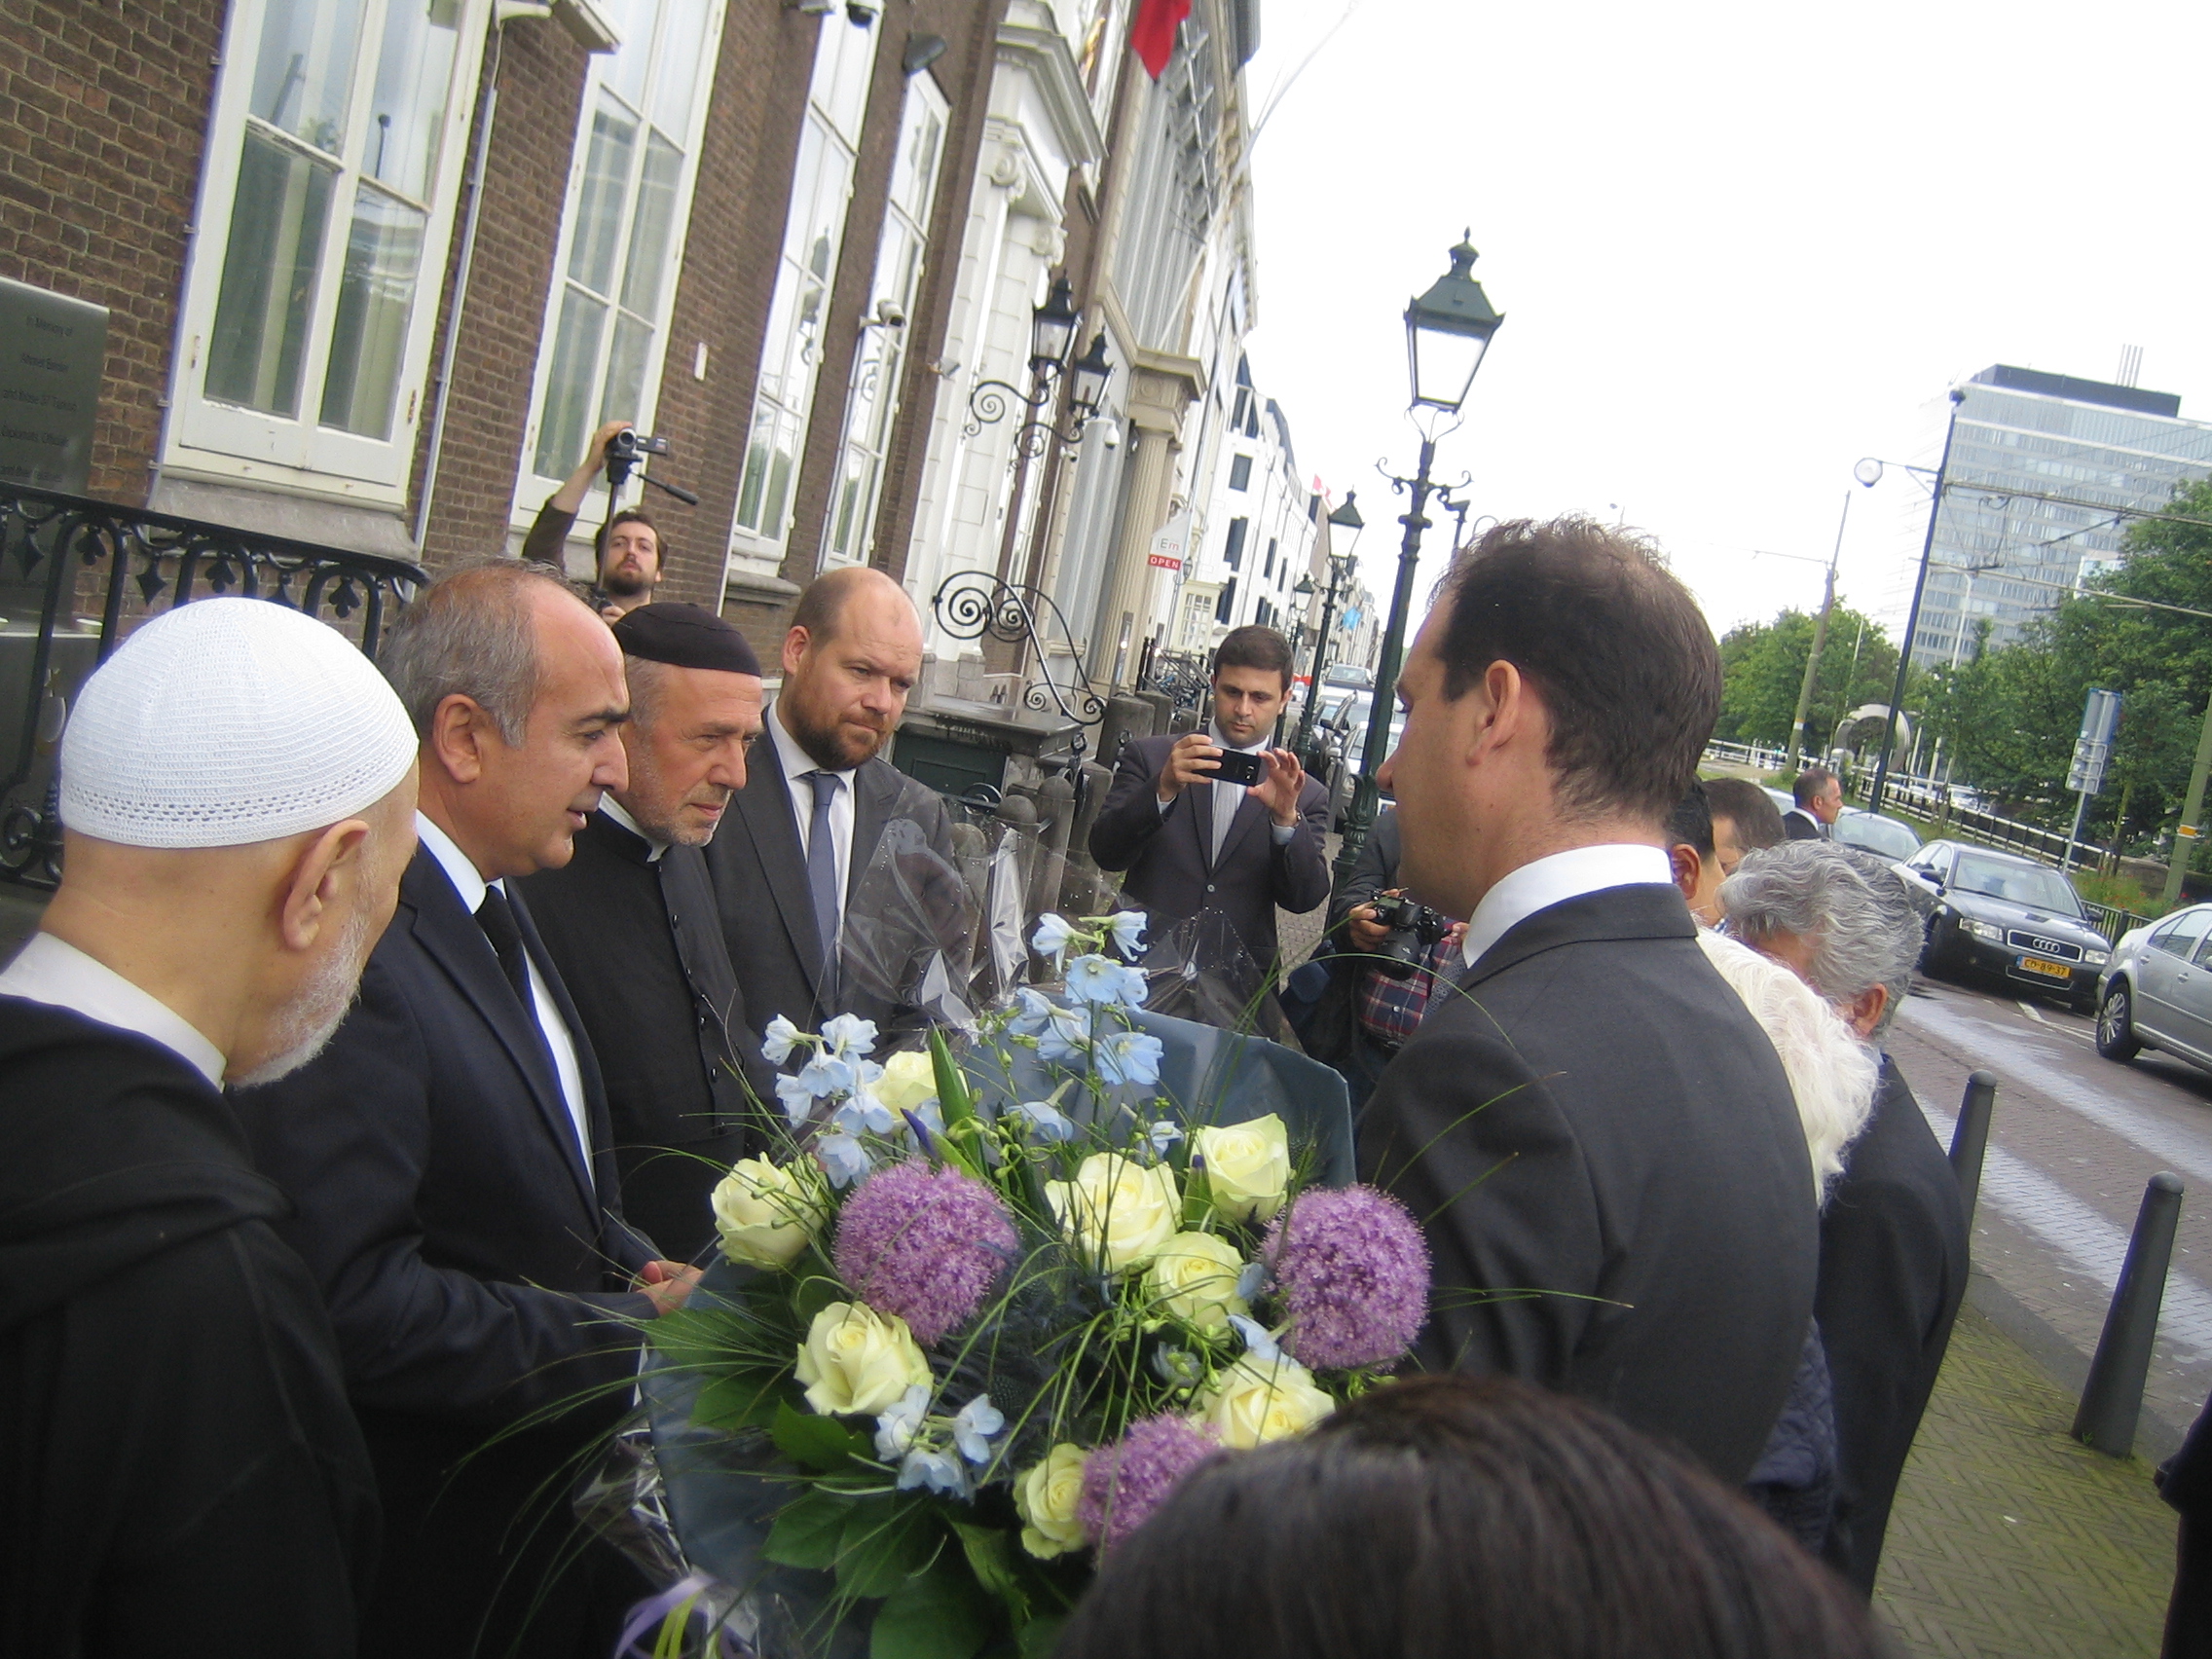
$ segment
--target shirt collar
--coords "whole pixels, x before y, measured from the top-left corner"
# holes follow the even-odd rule
[[[764,719],[764,723],[774,745],[787,782],[814,771],[830,771],[850,784],[858,767],[836,769],[821,767],[787,730],[780,719],[780,695],[778,703],[770,705]]]
[[[645,842],[648,848],[647,863],[657,863],[667,851],[669,843],[650,834],[620,805],[611,793],[602,794],[599,810],[615,823]]]
[[[1209,719],[1208,730],[1208,737],[1215,745],[1224,749],[1246,754],[1259,753],[1267,748],[1267,738],[1265,734],[1255,743],[1247,747],[1241,747],[1231,744],[1220,730],[1217,722]]]
[[[139,1034],[167,1048],[198,1070],[215,1088],[222,1088],[227,1056],[201,1032],[165,1004],[92,957],[55,936],[38,931],[0,976],[0,993],[63,1009],[107,1026]]]
[[[490,886],[499,886],[504,893],[503,883],[487,881],[471,861],[447,832],[418,809],[417,824],[421,843],[432,854],[458,894],[464,908],[472,915],[480,908]]]
[[[1645,844],[1600,844],[1570,849],[1542,858],[1515,869],[1489,890],[1470,918],[1462,946],[1462,959],[1470,968],[1510,929],[1529,916],[1572,898],[1615,887],[1644,884],[1673,885],[1672,866],[1664,850]]]

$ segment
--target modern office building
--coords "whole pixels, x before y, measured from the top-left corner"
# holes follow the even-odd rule
[[[2117,561],[2130,517],[2120,509],[2161,509],[2178,487],[2212,473],[2212,424],[2181,419],[2179,395],[1997,364],[1961,386],[1945,498],[1938,515],[1927,581],[1911,647],[1914,664],[1923,669],[1971,659],[1985,620],[1987,647],[2012,643],[2033,617],[2053,608],[2084,579]]]

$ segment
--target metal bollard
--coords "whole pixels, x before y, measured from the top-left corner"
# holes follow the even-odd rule
[[[2131,1455],[2182,1201],[2183,1182],[2170,1172],[2159,1172],[2149,1180],[2127,1253],[2072,1429],[2073,1436],[2096,1450],[2118,1457]]]
[[[1955,1127],[1948,1158],[1959,1186],[1966,1225],[1971,1232],[1978,1197],[1998,1080],[1994,1073],[1978,1069],[1970,1075]]]

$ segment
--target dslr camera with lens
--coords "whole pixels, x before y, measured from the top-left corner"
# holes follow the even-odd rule
[[[1388,931],[1369,956],[1369,965],[1389,978],[1402,980],[1411,977],[1454,925],[1449,917],[1407,897],[1380,897],[1373,901],[1378,922]]]

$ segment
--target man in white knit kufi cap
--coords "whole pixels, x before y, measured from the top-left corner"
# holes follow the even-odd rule
[[[29,1542],[0,1555],[0,1648],[93,1654],[138,1650],[179,1628],[221,1651],[348,1655],[378,1534],[374,1484],[315,1280],[271,1226],[290,1202],[255,1170],[223,1085],[273,1079],[310,1059],[342,1020],[415,846],[416,741],[402,705],[367,658],[331,628],[270,601],[219,597],[183,606],[144,624],[90,678],[65,729],[59,760],[64,874],[36,934],[0,976],[0,1395],[21,1405],[0,1428],[0,1461],[37,1473],[0,1494],[0,1535]]]

